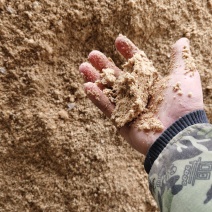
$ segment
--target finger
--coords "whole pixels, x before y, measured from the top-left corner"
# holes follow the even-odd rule
[[[118,51],[127,59],[128,59],[132,58],[134,54],[140,51],[138,47],[136,47],[134,43],[125,36],[124,36],[120,34],[116,39],[115,41],[115,45]]]
[[[120,75],[122,71],[109,59],[102,53],[100,51],[94,50],[89,54],[88,58],[91,63],[94,67],[100,71],[102,71],[102,69],[110,68],[114,70],[115,74],[115,76],[119,76]]]
[[[90,63],[86,62],[84,63],[83,63],[79,66],[79,70],[82,75],[83,75],[85,82],[94,82],[99,79],[100,79],[100,74]]]
[[[95,105],[108,117],[110,117],[112,113],[113,109],[114,111],[114,106],[109,100],[99,87],[94,83],[90,82],[86,83],[85,82],[84,87],[85,91],[88,97],[94,104]]]
[[[191,55],[189,41],[187,38],[181,38],[172,46],[171,61],[171,70],[172,72],[176,72],[184,70],[186,71],[187,68],[190,68],[185,66],[189,66],[193,65],[191,63],[193,59]]]

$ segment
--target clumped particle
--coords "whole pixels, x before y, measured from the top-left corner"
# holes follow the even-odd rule
[[[107,68],[108,69],[103,69],[101,75],[100,74],[101,78],[100,82],[104,85],[112,86],[114,83],[116,79],[115,74],[114,76],[114,71],[113,69]]]
[[[188,95],[189,98],[193,97],[192,96],[192,92],[189,92]]]
[[[173,87],[173,91],[176,92],[180,90],[181,90],[180,83],[181,82],[177,82]]]
[[[141,130],[161,130],[162,128],[160,121],[155,119],[152,114],[153,114],[158,103],[163,99],[158,97],[155,106],[156,107],[149,107],[148,103],[154,93],[151,93],[153,89],[159,78],[158,74],[151,61],[148,60],[144,52],[141,51],[140,53],[136,53],[123,67],[124,69],[122,74],[117,78],[114,77],[114,73],[109,69],[104,70],[102,75],[103,79],[101,81],[103,84],[108,82],[110,87],[111,85],[111,89],[104,89],[104,93],[107,95],[111,102],[115,103],[115,108],[112,114],[111,118],[119,128],[130,122],[138,118],[142,120],[142,117],[144,117],[144,114],[151,114],[151,116],[143,122],[141,120],[137,126]]]
[[[180,90],[176,93],[180,96],[184,95],[182,94],[184,93]]]
[[[64,120],[68,120],[69,119],[69,115],[68,114],[65,110],[60,110],[58,113],[59,117]]]

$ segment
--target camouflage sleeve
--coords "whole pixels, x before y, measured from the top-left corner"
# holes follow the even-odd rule
[[[212,169],[212,124],[203,123],[190,126],[178,133],[167,145],[162,151],[154,162],[149,173],[149,177],[150,189],[162,212],[185,212],[189,211],[196,212],[212,212],[212,179],[211,175]]]

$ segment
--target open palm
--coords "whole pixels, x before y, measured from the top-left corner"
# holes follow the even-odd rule
[[[182,38],[173,45],[172,50],[170,66],[170,75],[165,78],[161,78],[151,89],[155,89],[151,92],[154,94],[153,99],[156,99],[159,94],[163,96],[163,101],[157,105],[157,109],[154,115],[162,124],[163,128],[161,131],[150,130],[146,131],[137,129],[136,124],[130,124],[128,123],[124,126],[118,129],[121,135],[138,151],[146,155],[150,147],[160,135],[165,130],[172,124],[181,117],[190,112],[203,109],[203,100],[201,84],[199,73],[196,69],[190,51],[189,42],[187,38]],[[101,52],[95,50],[90,53],[88,58],[90,63],[86,62],[81,64],[79,70],[83,74],[85,81],[84,88],[88,98],[107,116],[110,118],[115,106],[103,92],[103,89],[107,88],[107,85],[102,85],[98,83],[101,77],[100,73],[101,73],[103,69],[108,68],[113,69],[116,77],[118,78],[123,72],[108,58]],[[141,51],[127,38],[123,35],[119,35],[116,40],[115,43],[117,49],[127,60],[133,57],[133,55]],[[165,83],[166,81],[166,86],[162,89],[161,85]],[[142,121],[140,117],[133,122]],[[154,101],[150,104],[154,105]]]

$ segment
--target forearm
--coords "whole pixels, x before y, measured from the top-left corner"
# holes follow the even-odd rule
[[[159,206],[162,211],[211,211],[212,205],[212,181],[211,177],[212,165],[212,125],[206,123],[207,119],[204,113],[200,111],[189,115],[180,120],[169,128],[155,143],[148,153],[145,163],[145,167],[149,175],[150,189]],[[154,148],[159,146],[158,151],[154,151]]]

